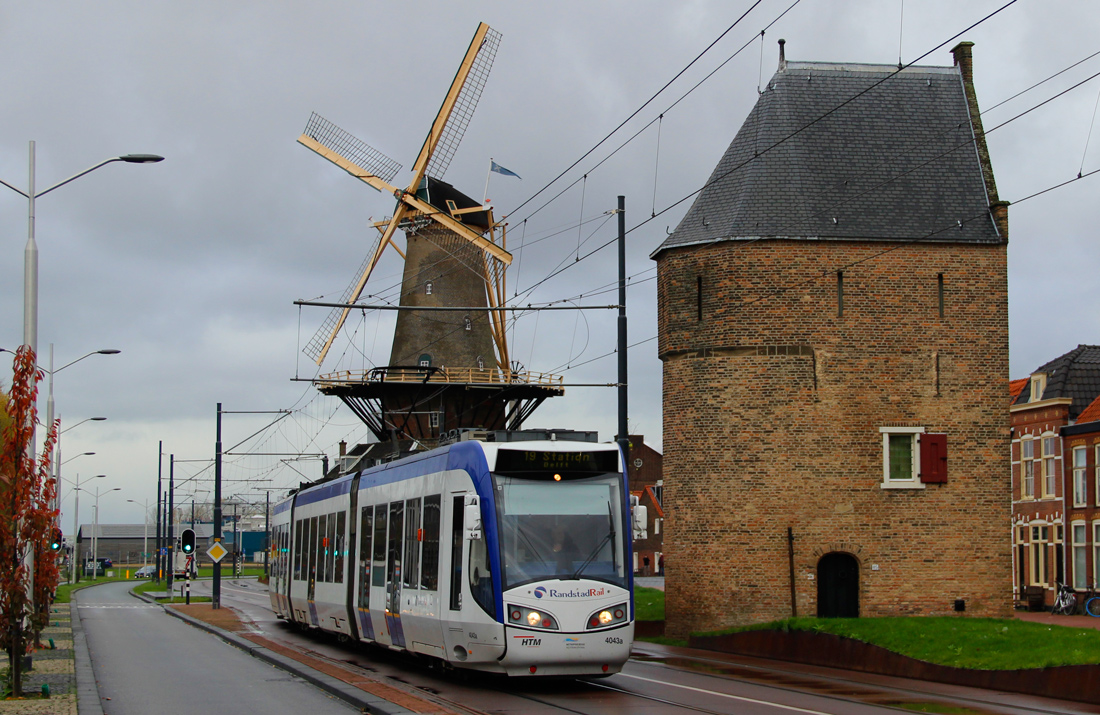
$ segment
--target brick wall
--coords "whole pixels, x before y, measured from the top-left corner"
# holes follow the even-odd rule
[[[1006,247],[1002,245],[899,244],[820,241],[759,241],[667,250],[658,257],[659,354],[664,362],[664,444],[666,604],[670,636],[791,615],[787,528],[792,526],[798,614],[815,615],[817,559],[831,551],[849,552],[859,560],[859,612],[865,616],[952,613],[955,599],[965,599],[967,615],[1006,616],[1011,606],[1009,417],[1003,394],[1008,378]],[[917,425],[948,438],[948,482],[917,490],[883,490],[883,450],[880,426]],[[843,265],[843,315],[839,317],[836,269]],[[944,276],[942,319],[938,273]]]

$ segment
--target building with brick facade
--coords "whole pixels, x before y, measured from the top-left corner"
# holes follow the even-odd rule
[[[663,507],[663,477],[662,454],[646,443],[643,435],[629,435],[630,455],[627,472],[630,491],[647,510],[647,525],[645,538],[635,538],[633,543],[634,559],[633,570],[642,576],[659,575],[659,565],[662,561],[663,551],[663,529],[665,514]]]
[[[670,636],[797,615],[1009,615],[1012,571],[1004,536],[1010,520],[1008,417],[1004,393],[1008,378],[1007,269],[1007,207],[999,201],[980,122],[972,75],[971,43],[961,43],[950,67],[906,67],[804,62],[781,64],[677,230],[652,254],[658,265],[658,350],[663,366],[666,631]]]
[[[1015,596],[1023,601],[1028,591],[1041,587],[1044,604],[1052,605],[1058,583],[1068,583],[1080,592],[1096,585],[1100,564],[1100,346],[1082,345],[1033,371],[1010,408],[1012,429],[1012,542]]]

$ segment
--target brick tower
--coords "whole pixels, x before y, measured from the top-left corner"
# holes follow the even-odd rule
[[[970,42],[955,47],[953,67],[905,67],[784,61],[781,40],[780,66],[677,230],[652,254],[658,265],[659,356],[663,362],[667,632],[671,635],[799,615],[1009,614],[1012,570],[1005,536],[1010,519],[1008,444],[1007,215],[995,188],[973,89]]]

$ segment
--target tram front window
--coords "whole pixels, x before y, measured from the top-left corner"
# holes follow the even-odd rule
[[[621,475],[609,474],[589,478],[560,481],[521,478],[496,474],[495,479],[505,590],[533,581],[548,579],[590,579],[608,582],[625,587],[624,534],[621,521],[622,497]]]

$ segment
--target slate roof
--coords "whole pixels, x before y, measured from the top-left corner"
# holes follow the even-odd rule
[[[1045,373],[1048,377],[1042,397],[1043,400],[1068,397],[1073,399],[1069,412],[1069,419],[1077,420],[1079,416],[1100,394],[1100,346],[1080,345],[1078,347],[1036,369],[1033,373]],[[1025,390],[1017,398],[1013,404],[1019,405],[1028,403],[1029,391]]]
[[[652,256],[670,248],[715,242],[774,238],[820,240],[921,241],[987,243],[1003,242],[989,213],[989,200],[976,150],[960,68],[915,66],[899,71],[894,66],[799,62],[788,62],[774,75],[684,219]]]

